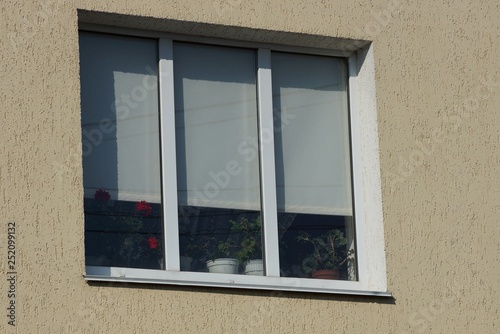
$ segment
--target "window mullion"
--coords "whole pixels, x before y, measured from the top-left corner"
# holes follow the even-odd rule
[[[279,249],[278,245],[279,241],[277,221],[276,187],[274,141],[273,107],[272,96],[271,57],[271,53],[269,49],[258,49],[258,86],[259,136],[260,158],[263,223],[263,241],[265,269],[266,276],[280,277],[279,253]]]
[[[166,270],[180,270],[179,244],[177,198],[176,154],[175,145],[175,117],[173,63],[173,45],[172,40],[159,38],[159,72],[160,118],[162,165],[162,181],[163,185],[162,190],[163,200],[165,245],[164,243]]]

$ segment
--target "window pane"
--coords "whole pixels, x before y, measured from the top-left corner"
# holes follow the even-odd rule
[[[250,259],[262,259],[261,240],[259,167],[256,147],[257,135],[256,72],[255,52],[251,50],[181,43],[174,43],[174,63],[177,163],[180,236],[181,270],[207,271],[206,261],[221,258],[232,258],[232,273],[244,272],[243,263]],[[219,266],[213,270],[222,270]]]
[[[118,266],[148,268],[159,268],[162,262],[161,183],[160,172],[157,77],[157,46],[155,40],[125,37],[92,33],[80,33],[80,42],[83,162],[86,236],[86,265]]]
[[[340,279],[348,279],[348,251],[352,244],[350,228],[353,214],[351,190],[346,69],[345,62],[337,58],[283,53],[277,52],[272,54],[273,103],[275,117],[275,140],[277,199],[279,216],[280,242],[280,260],[282,275],[296,277],[310,277],[319,269],[335,269],[340,271]]]
[[[345,67],[344,62],[335,58],[278,53],[272,53],[273,103],[276,119],[287,120],[276,125],[275,146],[277,177],[278,208],[286,212],[294,212],[318,214],[352,215],[349,151],[347,102]]]

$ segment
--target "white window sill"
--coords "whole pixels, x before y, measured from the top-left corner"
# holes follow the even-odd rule
[[[361,282],[353,281],[311,279],[261,276],[220,274],[192,272],[184,272],[157,270],[111,267],[104,267],[86,266],[87,274],[83,277],[88,281],[105,281],[135,283],[162,284],[171,285],[213,287],[253,289],[320,293],[369,296],[386,297],[392,297],[391,293],[387,291],[381,291],[367,290],[363,287]]]

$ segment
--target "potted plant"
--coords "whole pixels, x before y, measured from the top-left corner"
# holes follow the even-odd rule
[[[347,240],[339,229],[333,229],[316,237],[311,236],[310,234],[305,232],[298,236],[298,241],[301,242],[311,244],[311,253],[302,260],[302,268],[305,274],[309,274],[312,278],[327,279],[339,279],[341,267],[351,258],[354,253],[354,249],[348,250],[346,249]]]
[[[244,267],[244,273],[248,275],[263,275],[262,244],[262,228],[260,215],[251,221],[246,217],[242,217],[239,222],[231,221],[233,231],[241,236],[240,247],[235,253],[236,257]]]
[[[263,275],[262,246],[262,230],[260,216],[250,220],[246,215],[236,220],[229,220],[230,231],[226,239],[218,242],[214,252],[211,255],[212,260],[207,261],[207,266],[210,272],[220,272],[221,269],[226,273],[238,273],[238,266],[241,264],[244,268],[243,273],[250,275]],[[224,269],[221,268],[232,267]]]
[[[209,260],[206,262],[208,271],[212,273],[238,274],[238,265],[239,263],[237,259],[232,257],[232,253],[231,250],[232,246],[230,241],[222,241],[217,246],[217,255],[213,257],[213,260]]]
[[[88,254],[86,260],[88,265],[120,266],[124,266],[153,269],[160,269],[163,265],[163,250],[161,246],[161,235],[159,231],[159,220],[155,214],[152,205],[146,201],[130,202],[111,200],[110,194],[103,189],[98,189],[86,207],[86,228],[95,230],[94,237],[91,242],[102,244],[99,256]]]
[[[212,245],[211,250],[208,250],[210,253],[209,257],[212,259],[206,261],[208,272],[214,273],[237,274],[239,264],[238,259],[235,258],[235,251],[237,247],[237,243],[235,239],[235,235],[233,233],[229,233],[225,240],[219,240],[218,243],[214,243],[218,240],[212,240]]]

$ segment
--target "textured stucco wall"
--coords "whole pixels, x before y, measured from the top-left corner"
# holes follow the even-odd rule
[[[499,188],[500,138],[500,3],[495,0],[459,1],[430,0],[325,1],[271,0],[266,1],[216,0],[69,1],[57,0],[35,1],[3,0],[0,4],[0,287],[0,333],[231,333],[235,332],[298,333],[499,333],[500,239],[500,192]],[[77,28],[77,9],[82,9],[176,20],[369,40],[374,42],[388,286],[395,300],[310,294],[123,284],[88,284],[81,278],[84,271],[82,186]],[[17,223],[17,327],[7,326],[7,224],[10,220]],[[152,28],[166,30],[159,19]]]

